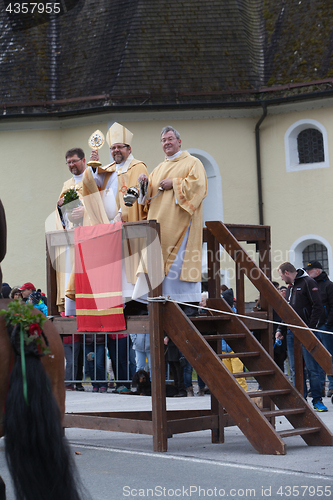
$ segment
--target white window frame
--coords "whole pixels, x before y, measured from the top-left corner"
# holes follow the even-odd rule
[[[223,221],[224,216],[223,211],[222,179],[219,167],[213,156],[203,150],[195,148],[187,148],[187,151],[193,156],[199,159],[202,163],[205,169],[207,180],[208,189],[206,198],[203,201],[203,227],[205,224],[205,220],[218,220]],[[202,267],[202,275],[205,277],[208,273],[207,250],[207,244],[203,242]],[[221,270],[221,278],[229,287],[230,280],[228,275],[228,271]],[[220,254],[223,250],[223,248],[220,244]]]
[[[320,244],[326,247],[328,256],[329,276],[333,276],[333,265],[332,248],[329,242],[321,236],[313,234],[309,234],[303,236],[299,238],[291,245],[289,253],[289,259],[292,264],[297,268],[303,268],[303,252],[306,247],[315,243]]]
[[[303,120],[299,120],[289,127],[285,134],[284,140],[285,142],[286,171],[289,172],[322,168],[326,168],[329,167],[328,142],[326,129],[320,122],[310,119],[305,119]],[[299,161],[297,139],[299,133],[309,128],[314,128],[321,132],[323,138],[324,156],[325,160],[322,162],[308,163],[300,164]]]
[[[223,221],[223,205],[222,182],[220,170],[216,161],[210,154],[203,150],[194,148],[188,148],[187,151],[201,161],[205,169],[207,177],[208,189],[206,198],[203,201],[203,225],[205,221],[204,219],[207,213],[211,214],[207,220],[218,220]]]

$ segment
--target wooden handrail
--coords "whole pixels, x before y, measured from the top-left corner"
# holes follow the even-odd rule
[[[301,327],[302,329],[290,327],[296,337],[314,358],[324,370],[327,374],[333,374],[332,367],[332,356],[321,343],[294,310],[286,301],[263,272],[250,257],[241,246],[237,240],[224,224],[219,221],[210,221],[206,223],[208,230],[224,248],[237,264],[242,271],[265,298],[285,323]]]

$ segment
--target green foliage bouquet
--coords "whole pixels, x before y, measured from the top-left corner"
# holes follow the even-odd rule
[[[8,309],[0,311],[0,315],[4,315],[7,328],[11,332],[17,325],[22,333],[23,342],[25,346],[29,346],[34,341],[40,356],[51,352],[49,349],[44,343],[42,339],[43,336],[42,327],[47,319],[32,305],[18,300],[14,300],[8,304]]]
[[[64,206],[71,204],[70,209],[71,210],[82,205],[77,192],[74,188],[70,188],[64,195]]]
[[[48,346],[48,341],[42,329],[43,323],[48,320],[37,310],[33,305],[15,299],[14,301],[9,303],[7,310],[1,310],[0,314],[4,316],[8,333],[10,338],[10,342],[16,354],[20,358],[21,362],[23,385],[23,393],[27,406],[28,404],[27,374],[26,365],[26,355],[37,357],[42,356],[51,352]]]
[[[71,188],[65,193],[63,199],[64,197],[63,209],[67,214],[68,219],[73,223],[76,224],[78,223],[78,219],[73,219],[72,217],[72,213],[73,209],[80,207],[82,204],[77,192],[74,188]]]

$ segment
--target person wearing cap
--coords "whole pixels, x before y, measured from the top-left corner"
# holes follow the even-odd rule
[[[316,329],[320,321],[323,311],[321,296],[318,286],[315,280],[310,277],[304,269],[297,269],[289,262],[285,262],[278,267],[280,278],[287,284],[286,300],[309,328]],[[303,356],[306,366],[310,383],[310,387],[312,398],[312,403],[315,410],[321,412],[329,411],[322,401],[322,394],[318,371],[319,365],[303,345],[302,349]],[[276,339],[282,339],[286,334],[288,357],[292,374],[293,384],[295,379],[294,342],[294,334],[288,327],[279,325],[276,331]],[[304,373],[304,396],[307,397],[306,378]]]
[[[29,297],[32,292],[36,291],[36,289],[34,285],[30,282],[27,282],[19,288],[19,292],[20,291],[22,296],[22,300],[25,302],[27,302]],[[45,295],[46,294],[41,293],[41,299],[46,306],[47,306],[47,299]]]
[[[12,299],[16,299],[22,301],[22,294],[19,287],[17,286],[16,286],[12,288],[9,297]]]
[[[323,333],[315,333],[317,337],[328,351],[333,355],[333,333],[324,333],[327,332],[333,332],[333,282],[328,277],[327,273],[323,271],[322,264],[318,261],[312,260],[306,264],[304,268],[308,275],[315,280],[319,288],[324,308],[324,311],[320,319],[318,329],[323,331]],[[323,369],[319,365],[319,373],[323,394],[325,394],[325,381],[326,375]],[[328,374],[328,379],[329,383],[327,396],[330,397],[333,395],[333,376]]]
[[[2,298],[10,298],[10,294],[12,289],[8,283],[2,283],[2,287],[1,292]]]
[[[40,311],[46,316],[47,316],[47,307],[42,299],[41,288],[30,293],[27,300],[28,303],[31,304]]]
[[[19,289],[22,295],[23,301],[27,301],[29,296],[32,292],[36,290],[35,286],[30,282],[26,282],[28,283],[24,283]]]

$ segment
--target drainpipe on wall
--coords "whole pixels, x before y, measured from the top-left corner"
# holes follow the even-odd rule
[[[257,178],[258,194],[259,216],[259,224],[264,226],[263,209],[262,183],[261,176],[261,170],[260,147],[260,137],[259,130],[260,126],[266,117],[267,115],[267,108],[265,102],[260,102],[263,109],[263,113],[261,117],[257,123],[255,127],[256,154],[257,166]]]

